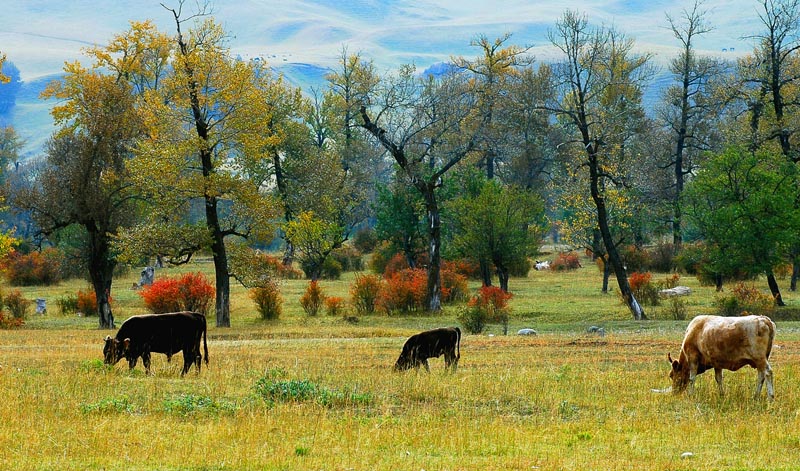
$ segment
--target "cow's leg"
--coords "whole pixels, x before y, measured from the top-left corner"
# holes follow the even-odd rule
[[[724,396],[723,377],[723,373],[722,369],[718,368],[715,368],[715,379],[717,383],[720,396]]]
[[[761,390],[764,383],[766,381],[767,389],[767,395],[769,399],[774,399],[773,374],[770,366],[768,362],[766,362],[764,367],[758,368],[758,372],[756,388],[755,395],[756,398],[760,396]]]
[[[143,364],[145,368],[146,374],[149,375],[151,374],[151,368],[150,370],[151,362],[150,352],[146,351],[142,353],[142,358]]]
[[[430,373],[430,369],[427,357],[426,359],[422,360],[422,364],[423,364],[427,372]]]
[[[689,376],[688,394],[693,394],[694,388],[695,379],[697,375],[697,366],[695,365],[690,365]]]
[[[137,363],[138,359],[138,357],[130,357],[128,358],[129,366],[129,370],[133,370],[135,367]]]
[[[189,349],[184,349],[183,353],[184,363],[181,374],[182,377],[188,372],[194,362],[193,351]]]

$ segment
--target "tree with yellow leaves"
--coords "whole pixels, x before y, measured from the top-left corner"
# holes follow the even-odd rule
[[[272,152],[287,137],[269,125],[277,115],[272,98],[291,92],[258,61],[243,61],[232,58],[225,44],[225,31],[203,11],[183,17],[182,0],[176,9],[167,8],[174,20],[176,34],[165,46],[157,35],[155,47],[170,51],[169,61],[148,77],[158,86],[144,90],[137,104],[146,131],[129,166],[139,186],[154,203],[149,220],[127,236],[125,240],[149,243],[151,250],[164,246],[173,252],[165,254],[186,262],[197,250],[208,249],[214,260],[216,292],[216,326],[230,327],[230,277],[226,239],[271,240],[279,207],[266,188]],[[148,51],[151,37],[145,35],[132,51]],[[171,233],[178,233],[187,244],[176,244]],[[198,210],[200,218],[190,218],[193,207]]]

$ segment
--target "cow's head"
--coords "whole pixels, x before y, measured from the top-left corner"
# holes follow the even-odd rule
[[[404,371],[410,369],[413,365],[411,360],[406,354],[401,354],[397,360],[394,366],[394,371]]]
[[[689,368],[678,360],[674,360],[671,358],[671,354],[668,353],[668,360],[671,366],[670,377],[672,384],[672,393],[679,393],[683,391],[687,388],[689,381]]]
[[[110,336],[106,336],[103,350],[104,354],[104,364],[115,364],[120,360],[125,357],[131,340],[127,338],[122,341],[119,340]]]

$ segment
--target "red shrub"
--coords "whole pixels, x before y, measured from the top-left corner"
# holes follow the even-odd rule
[[[61,280],[60,271],[63,257],[60,251],[51,248],[27,254],[23,254],[17,251],[13,251],[4,258],[0,267],[5,277],[10,284],[18,286],[45,285],[55,284]]]
[[[215,289],[201,273],[188,273],[178,278],[167,278],[156,280],[153,284],[142,289],[139,293],[148,309],[155,313],[175,312],[187,310],[207,314],[215,297]]]
[[[496,286],[482,286],[478,291],[478,295],[474,297],[468,302],[468,306],[478,308],[488,313],[496,313],[505,310],[508,306],[508,302],[513,296],[513,294],[507,292]]]
[[[630,274],[629,279],[629,283],[631,290],[635,292],[640,290],[643,287],[651,283],[652,274],[648,272],[640,273],[642,272],[635,272]]]
[[[397,253],[391,257],[391,258],[386,264],[383,274],[384,278],[388,279],[397,273],[404,270],[408,270],[409,266],[405,257],[402,253]]]
[[[550,265],[551,270],[561,271],[562,270],[571,270],[576,269],[581,267],[580,261],[578,255],[573,252],[568,253],[559,253]]]
[[[425,300],[427,292],[427,275],[425,270],[421,269],[406,269],[395,273],[388,277],[380,296],[379,305],[388,313],[400,311],[405,312],[425,309]]]
[[[12,315],[0,311],[0,329],[10,329],[18,327],[24,325],[24,319],[15,317]]]
[[[455,271],[443,268],[440,274],[442,285],[442,302],[449,302],[458,300],[462,300],[466,298],[469,290],[466,276]]]
[[[340,297],[329,297],[325,299],[326,313],[331,316],[336,316],[343,315],[345,311],[346,307],[345,300]]]
[[[443,261],[442,266],[443,270],[451,271],[467,277],[468,279],[479,280],[481,276],[479,263],[468,259],[459,259],[452,261]]]
[[[270,320],[279,318],[282,312],[282,300],[279,287],[277,283],[273,281],[265,284],[264,286],[257,287],[250,290],[250,297],[256,304],[262,319],[266,320]]]

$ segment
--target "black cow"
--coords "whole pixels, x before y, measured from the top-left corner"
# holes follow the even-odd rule
[[[395,371],[409,370],[412,366],[418,369],[421,364],[426,370],[430,373],[428,358],[437,358],[444,354],[445,368],[451,368],[455,373],[460,357],[460,346],[461,332],[458,327],[448,327],[435,329],[421,332],[410,337],[405,343],[401,353],[394,366]]]
[[[115,364],[124,357],[128,361],[130,370],[134,368],[140,355],[148,375],[150,372],[150,354],[154,352],[166,354],[169,361],[173,354],[183,350],[184,363],[181,376],[187,373],[194,362],[199,373],[203,356],[200,351],[200,341],[202,337],[206,366],[209,360],[206,339],[207,325],[205,315],[194,312],[178,312],[174,313],[139,315],[128,318],[121,326],[115,337],[107,336],[103,350],[106,364]]]

